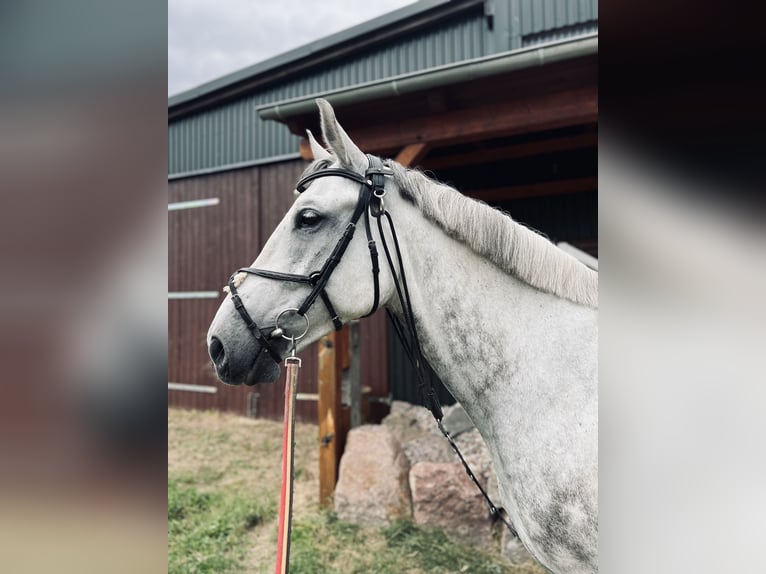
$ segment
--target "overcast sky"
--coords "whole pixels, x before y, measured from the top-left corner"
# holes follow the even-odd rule
[[[412,0],[190,0],[168,0],[168,94],[172,95],[339,31],[412,3]]]

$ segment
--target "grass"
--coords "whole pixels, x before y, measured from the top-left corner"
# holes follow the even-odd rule
[[[280,477],[281,423],[250,419],[219,413],[169,409],[168,417],[168,573],[173,574],[237,573],[256,574],[273,572],[276,546],[276,522]],[[317,474],[318,465],[317,430],[315,425],[296,424],[296,467],[294,515],[291,540],[290,572],[302,574],[446,574],[469,572],[475,574],[543,574],[538,565],[512,566],[499,557],[450,541],[442,530],[416,526],[410,521],[400,521],[383,529],[365,529],[339,520],[333,513],[319,510]]]
[[[303,574],[396,574],[409,573],[426,574],[459,573],[469,572],[473,574],[531,574],[541,572],[533,567],[513,567],[499,558],[449,540],[441,530],[433,528],[420,528],[408,520],[399,521],[389,527],[376,531],[362,528],[339,521],[333,513],[321,513],[316,516],[299,521],[293,527],[290,563],[291,571]]]
[[[418,528],[410,521],[400,521],[383,531],[389,547],[397,551],[417,558],[424,572],[470,572],[476,574],[501,574],[512,571],[499,559],[450,541],[442,530]]]
[[[265,506],[259,501],[239,496],[215,492],[201,492],[198,487],[178,479],[168,479],[168,574],[195,574],[241,572],[247,549],[247,532],[259,524],[272,518],[274,514],[273,504]]]

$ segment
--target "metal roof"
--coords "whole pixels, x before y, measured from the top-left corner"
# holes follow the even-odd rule
[[[307,44],[185,91],[168,98],[168,109],[176,108],[183,104],[217,92],[251,78],[269,73],[351,42],[358,46],[360,40],[368,40],[387,28],[418,17],[422,17],[413,25],[422,26],[437,18],[443,18],[476,5],[484,4],[482,0],[422,0],[412,4]],[[393,32],[397,35],[407,32],[399,26]],[[438,12],[434,12],[434,8],[442,8]]]
[[[434,87],[442,87],[508,72],[584,56],[598,54],[598,34],[591,34],[586,36],[489,56],[459,62],[395,77],[346,87],[326,92],[321,95],[334,105],[338,106],[389,97],[393,97]],[[316,110],[315,99],[321,94],[310,94],[305,96],[270,104],[261,105],[256,108],[260,118],[268,120],[279,120]]]
[[[597,32],[597,0],[422,0],[416,3],[172,97],[168,101],[168,130],[169,178],[177,178],[298,157],[298,139],[281,124],[260,118],[255,109],[349,88],[361,89],[375,82],[386,82],[398,77],[430,71],[499,54],[511,55],[525,47],[556,39],[582,37]]]

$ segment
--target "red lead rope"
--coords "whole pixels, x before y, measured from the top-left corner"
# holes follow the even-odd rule
[[[289,555],[292,514],[294,472],[293,466],[294,456],[294,421],[295,397],[298,375],[301,364],[300,358],[292,356],[285,359],[286,369],[285,402],[282,453],[282,472],[278,534],[277,547],[276,574],[287,574],[289,567]]]

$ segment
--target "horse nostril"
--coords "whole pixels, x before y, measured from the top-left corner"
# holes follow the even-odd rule
[[[225,353],[223,345],[220,340],[216,337],[212,337],[209,346],[209,355],[217,369],[221,370],[225,362]]]

